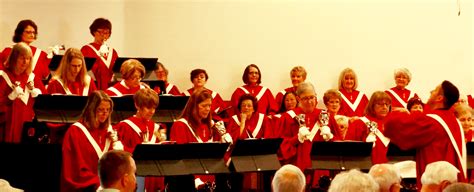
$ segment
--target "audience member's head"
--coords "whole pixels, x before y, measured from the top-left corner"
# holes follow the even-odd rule
[[[353,170],[342,172],[337,175],[336,176],[331,183],[328,192],[377,192],[379,189],[379,187],[375,180],[368,174],[360,172],[359,170],[353,169]]]
[[[369,172],[369,175],[371,175],[375,181],[379,184],[379,191],[382,192],[399,192],[401,187],[400,182],[401,182],[401,178],[398,170],[394,165],[390,164],[377,164],[372,166]]]
[[[131,192],[136,190],[136,176],[135,178],[136,167],[135,162],[130,153],[125,151],[117,150],[113,150],[105,153],[100,159],[98,165],[98,169],[101,186],[105,189],[117,189],[123,192]]]
[[[454,183],[446,187],[443,191],[444,192],[473,192],[474,190],[474,185],[466,183]]]
[[[302,171],[297,167],[293,165],[289,164],[282,166],[277,172],[276,172],[272,181],[272,187],[274,192],[285,192],[289,191],[296,192],[303,192],[305,189],[305,184],[306,180],[304,175]]]
[[[437,161],[427,165],[424,173],[421,178],[422,187],[421,192],[440,192],[449,185],[453,183],[457,182],[457,177],[459,170],[454,166],[448,162],[444,161]]]

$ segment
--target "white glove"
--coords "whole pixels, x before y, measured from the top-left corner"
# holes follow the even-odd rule
[[[113,142],[112,148],[115,150],[124,150],[124,147],[122,143],[120,142],[122,141],[115,141],[117,142]]]
[[[198,187],[205,184],[200,178],[196,178],[194,181],[195,181],[195,188],[198,189]]]
[[[298,139],[300,143],[301,143],[305,142],[303,141],[309,139],[307,138],[310,134],[309,128],[307,127],[300,127],[299,130],[298,135]]]
[[[23,89],[19,86],[15,86],[17,87],[13,88],[13,90],[8,96],[8,97],[10,100],[14,100],[23,94]]]
[[[334,137],[330,130],[331,129],[327,126],[323,126],[321,129],[321,131],[320,135],[322,135],[324,140],[327,141],[333,138]]]
[[[36,98],[40,93],[41,95],[41,91],[37,88],[33,88],[35,89],[29,90],[30,94],[33,98]]]
[[[65,48],[64,45],[54,45],[56,46],[48,47],[48,51],[47,58],[51,59],[54,55],[59,55],[59,51],[62,50],[66,49]]]
[[[104,45],[103,43],[98,51],[101,55],[101,56],[106,57],[106,54],[108,54],[109,50],[108,46],[104,43]]]
[[[366,142],[375,142],[376,141],[376,137],[375,134],[371,132],[371,134],[370,132],[366,139]]]
[[[221,136],[221,142],[226,143],[232,143],[233,141],[231,135],[229,133],[225,133],[225,134]]]

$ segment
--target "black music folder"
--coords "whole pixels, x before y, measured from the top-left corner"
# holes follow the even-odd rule
[[[63,55],[54,55],[50,62],[49,66],[47,67],[52,71],[56,71],[58,68],[62,59]],[[86,57],[85,56],[85,60],[87,71],[90,71],[96,60],[96,58]]]
[[[189,99],[189,96],[180,96],[164,95],[160,95],[159,98],[159,104],[154,116],[153,115],[153,120],[156,122],[171,123],[178,119],[186,105]]]
[[[124,57],[118,57],[115,62],[112,70],[117,78],[121,78],[120,68],[125,61],[131,59],[135,59],[139,61],[145,68],[145,74],[144,79],[148,79],[152,71],[153,72],[156,68],[156,63],[158,62],[158,58],[142,58]]]
[[[364,169],[369,169],[372,165],[371,159],[371,155],[373,143],[371,142],[349,141],[337,141],[333,142],[313,142],[311,153],[312,165],[312,169],[337,170],[347,170],[355,168]]]
[[[396,145],[392,143],[389,143],[388,148],[387,154],[387,158],[390,163],[394,163],[402,161],[411,160],[415,160],[416,151],[415,149],[409,150],[402,150]]]
[[[228,169],[225,165],[223,158],[226,151],[229,145],[228,143],[190,143],[186,144],[143,144],[137,145],[134,151],[133,156],[137,166],[137,175],[144,176],[174,176],[196,174],[206,174],[229,173]]]
[[[38,122],[64,123],[73,123],[78,121],[87,102],[87,96],[65,95],[58,95],[40,94],[36,99],[34,105],[35,117]]]
[[[235,144],[231,153],[231,167],[237,172],[252,172],[267,171],[278,170],[281,166],[277,156],[277,152],[283,139],[279,138],[273,139],[253,139],[237,140]]]
[[[474,142],[466,142],[467,159],[467,169],[474,169]]]

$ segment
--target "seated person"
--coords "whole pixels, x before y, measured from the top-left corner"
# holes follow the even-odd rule
[[[361,171],[354,169],[353,169],[349,171],[345,171],[340,173],[335,176],[330,185],[328,192],[349,192],[353,191],[357,188],[357,192],[379,192],[379,187],[377,183],[369,174],[363,173]]]
[[[297,97],[295,92],[291,91],[289,91],[284,94],[280,108],[280,109],[277,114],[273,115],[269,118],[271,122],[273,137],[280,137],[281,133],[280,121],[281,119],[282,114],[286,113],[286,112],[294,109],[298,106],[298,102]]]
[[[65,53],[55,74],[52,78],[50,82],[47,87],[48,93],[53,94],[61,94],[72,95],[87,96],[91,93],[97,89],[95,84],[91,77],[87,75],[87,71],[85,61],[81,51],[75,48],[69,48]]]
[[[98,165],[98,172],[102,190],[101,188],[98,192],[105,192],[110,191],[117,190],[121,192],[135,192],[136,188],[136,176],[135,178],[136,171],[136,167],[135,162],[130,153],[125,151],[119,150],[114,150],[106,152],[99,160]]]
[[[139,89],[142,89],[146,87],[140,83],[145,74],[145,69],[144,67],[138,60],[134,59],[129,59],[123,63],[120,69],[120,71],[122,75],[123,80],[115,84],[113,87],[109,87],[105,92],[110,96],[115,96],[132,95],[136,93]]]
[[[239,113],[232,116],[227,128],[234,141],[238,139],[255,138],[266,138],[271,137],[272,131],[269,123],[269,119],[263,114],[256,111],[258,107],[257,101],[255,97],[249,94],[245,94],[240,97],[238,107]]]
[[[424,173],[422,174],[421,179],[422,186],[421,191],[426,192],[442,192],[444,188],[445,188],[449,185],[458,181],[458,176],[459,170],[454,166],[448,162],[444,161],[436,161],[438,162],[433,162],[427,165]]]
[[[414,113],[418,112],[423,113],[424,108],[424,104],[421,99],[417,97],[414,97],[409,99],[407,105],[407,109],[410,113]]]
[[[165,90],[160,90],[160,88],[158,86],[153,89],[159,94],[166,94],[178,96],[182,94],[176,85],[172,84],[168,82],[168,76],[169,72],[168,69],[166,69],[162,63],[158,62],[157,63],[156,70],[154,71],[157,79],[165,82]]]
[[[398,168],[391,164],[376,164],[371,167],[368,174],[371,175],[374,180],[378,183],[379,187],[379,192],[399,192],[401,187],[401,178]]]
[[[272,181],[272,188],[274,192],[290,192],[288,191],[297,192],[304,192],[305,190],[306,180],[304,175],[302,171],[297,167],[293,165],[289,164],[282,166],[275,174]]]

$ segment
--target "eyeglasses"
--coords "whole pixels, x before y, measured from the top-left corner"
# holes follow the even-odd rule
[[[110,35],[111,34],[110,30],[98,29],[96,32],[102,35]]]
[[[378,103],[374,103],[377,105],[382,106],[387,106],[387,107],[391,106],[391,103],[385,102],[376,102]]]
[[[30,34],[36,34],[36,31],[24,31],[22,32],[29,35]]]
[[[307,97],[303,97],[299,98],[302,99],[300,100],[306,102],[311,100],[311,101],[316,99],[316,96],[305,96]]]

